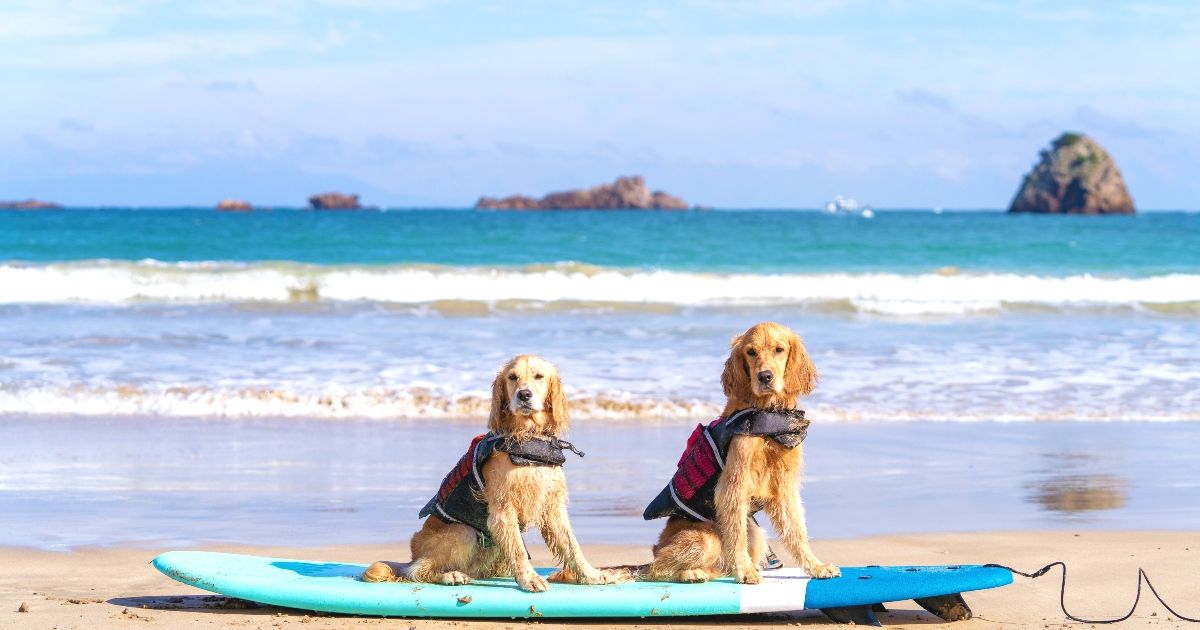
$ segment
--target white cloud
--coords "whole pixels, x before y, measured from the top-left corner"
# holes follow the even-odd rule
[[[425,10],[435,6],[445,4],[446,0],[316,0],[316,3],[336,8],[353,9],[359,9],[374,12],[395,11],[408,12]]]
[[[297,39],[286,34],[263,31],[232,31],[218,34],[200,33],[182,33],[57,45],[20,58],[0,57],[0,66],[28,70],[52,70],[78,72],[106,71],[150,67],[166,67],[181,63],[217,63],[237,59],[251,59],[265,53],[290,50],[319,51],[341,43],[344,39],[332,31],[319,39]]]
[[[7,44],[28,44],[31,40],[60,39],[97,35],[105,33],[121,19],[135,13],[145,3],[140,1],[118,0],[107,2],[80,0],[47,0],[43,2],[10,2],[0,9],[0,42]]]

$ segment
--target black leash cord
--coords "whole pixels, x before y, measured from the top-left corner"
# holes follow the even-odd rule
[[[1133,615],[1140,601],[1143,580],[1159,603],[1172,614],[1182,620],[1190,622],[1200,623],[1200,618],[1191,618],[1181,614],[1169,606],[1157,592],[1143,568],[1138,568],[1138,581],[1135,599],[1129,611],[1123,616],[1118,618],[1102,620],[1089,620],[1072,615],[1065,607],[1065,596],[1067,572],[1066,564],[1061,561],[1056,561],[1032,573],[1027,573],[999,564],[987,564],[982,566],[1007,569],[1013,573],[1029,578],[1036,578],[1040,577],[1056,566],[1061,567],[1063,573],[1060,591],[1060,606],[1065,616],[1069,619],[1077,622],[1091,624],[1111,624],[1127,620]]]

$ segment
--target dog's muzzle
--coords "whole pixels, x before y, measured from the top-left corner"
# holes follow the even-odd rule
[[[777,394],[780,390],[774,374],[771,370],[764,370],[756,373],[752,388],[756,396],[768,396]]]
[[[528,415],[532,414],[535,410],[532,403],[533,397],[533,392],[527,388],[521,388],[515,392],[512,406],[512,410],[517,413]]]

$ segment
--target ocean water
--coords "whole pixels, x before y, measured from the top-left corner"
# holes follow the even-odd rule
[[[1129,217],[1010,216],[997,212],[880,212],[872,219],[794,211],[509,213],[444,210],[219,213],[208,209],[72,209],[0,213],[0,416],[363,418],[377,419],[482,418],[493,370],[514,353],[540,353],[560,366],[576,418],[633,421],[708,418],[722,405],[719,377],[730,336],[761,320],[780,321],[802,333],[823,377],[816,393],[803,403],[815,421],[1187,421],[1200,419],[1200,213],[1152,213]]]

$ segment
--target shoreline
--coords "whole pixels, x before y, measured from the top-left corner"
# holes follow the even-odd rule
[[[513,628],[536,623],[538,627],[566,627],[580,623],[508,620],[484,621],[369,618],[325,615],[267,606],[247,609],[227,608],[224,600],[167,578],[148,565],[151,558],[168,548],[84,547],[66,553],[0,546],[0,562],[10,569],[0,575],[0,628],[122,628],[167,627],[184,629],[222,627],[273,628]],[[878,536],[860,538],[816,540],[813,546],[822,559],[847,566],[871,564],[975,564],[995,562],[1029,572],[1058,559],[1067,562],[1071,577],[1067,585],[1067,609],[1084,618],[1109,618],[1124,615],[1134,597],[1138,566],[1146,569],[1162,597],[1182,614],[1196,616],[1200,589],[1200,531],[1013,531],[973,533]],[[964,595],[976,617],[947,627],[964,628],[1080,626],[1063,618],[1057,602],[1061,573],[1054,571],[1037,581],[1019,577],[1009,586]],[[210,545],[196,548],[304,559],[368,562],[379,559],[408,560],[407,544],[399,542],[387,544],[317,547]],[[836,627],[814,610],[789,614],[664,620],[582,620],[594,628],[672,627],[764,627],[797,624]],[[584,548],[593,564],[609,565],[649,561],[648,545],[588,545]],[[913,628],[942,623],[910,602],[899,602],[878,616],[887,627]],[[1167,627],[1180,623],[1145,592],[1140,607],[1122,627]],[[529,545],[536,565],[550,564],[544,545]],[[30,612],[16,612],[23,602]]]

